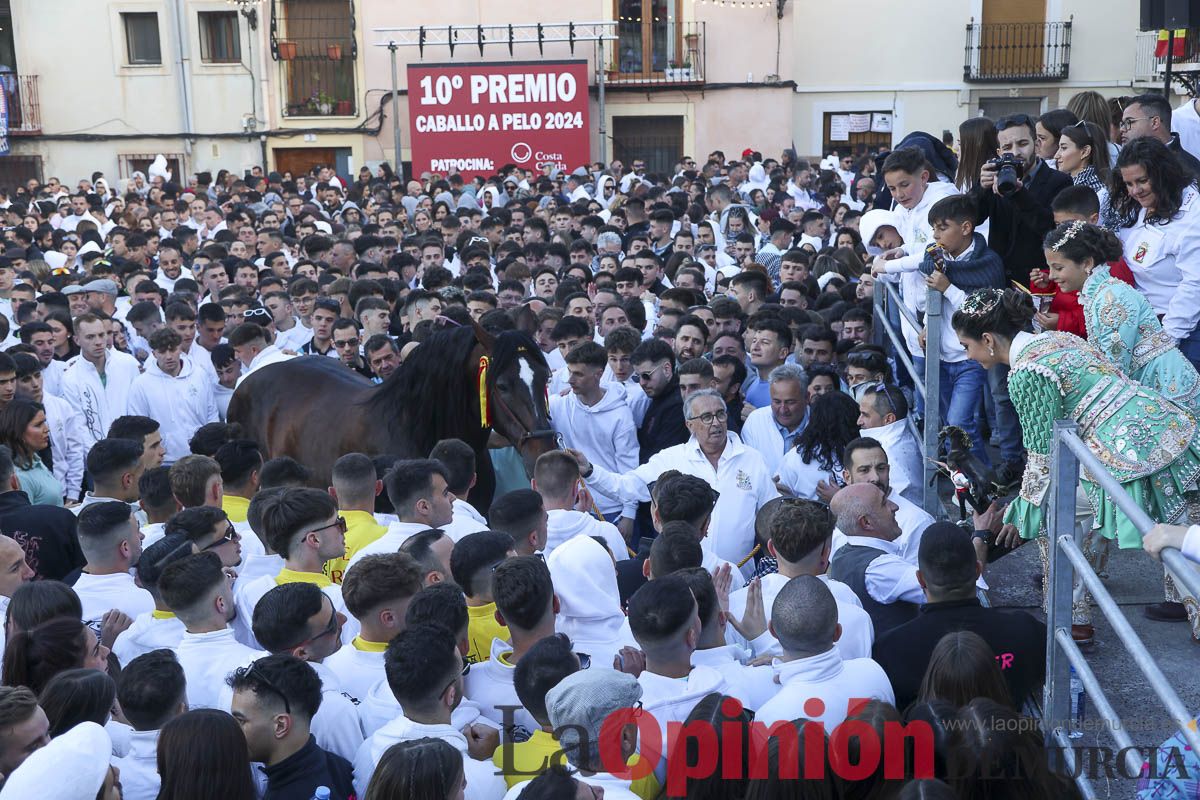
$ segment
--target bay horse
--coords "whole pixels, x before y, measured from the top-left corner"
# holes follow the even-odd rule
[[[262,367],[246,377],[235,391],[228,408],[228,421],[241,424],[247,437],[258,442],[267,458],[289,455],[313,471],[313,485],[323,489],[329,485],[333,462],[343,454],[354,452],[426,459],[437,441],[448,438],[460,438],[475,450],[477,481],[469,501],[486,514],[496,483],[487,445],[492,428],[516,447],[530,476],[538,455],[556,448],[557,438],[549,423],[546,391],[550,373],[543,355],[530,337],[514,330],[494,336],[475,325],[435,330],[386,381],[377,385],[327,356],[304,356]]]

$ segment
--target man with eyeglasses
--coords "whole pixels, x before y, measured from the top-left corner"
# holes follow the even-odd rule
[[[704,545],[719,557],[736,564],[746,559],[754,544],[753,520],[758,509],[778,494],[766,463],[757,451],[728,436],[728,418],[724,399],[714,389],[705,389],[694,393],[681,403],[690,437],[687,442],[664,449],[635,470],[627,474],[617,475],[592,465],[581,452],[570,451],[580,465],[581,475],[599,490],[622,498],[646,502],[650,499],[648,487],[665,471],[673,469],[705,479],[719,494]],[[752,563],[742,569],[748,576],[753,568]]]
[[[898,387],[880,383],[866,386],[859,395],[859,414],[858,423],[861,436],[876,440],[882,445],[891,466],[892,488],[910,502],[919,505],[923,500],[923,464],[917,441],[907,426],[908,403]]]
[[[1200,176],[1200,161],[1191,153],[1184,149],[1177,134],[1173,132],[1176,128],[1172,118],[1172,110],[1168,100],[1157,94],[1145,94],[1134,97],[1123,111],[1119,125],[1122,143],[1126,144],[1135,139],[1148,136],[1160,140],[1174,154],[1185,171],[1193,177]]]
[[[361,353],[361,336],[358,326],[353,319],[341,318],[333,324],[332,343],[341,363],[369,380],[375,378]]]
[[[320,681],[321,707],[311,719],[311,730],[318,746],[347,759],[352,759],[364,738],[358,715],[355,695],[345,693],[343,683],[338,673],[326,662],[341,650],[341,631],[347,618],[335,608],[329,598],[313,584],[294,583],[275,587],[260,600],[253,613],[253,628],[256,639],[273,655],[294,658],[308,664]]]
[[[265,501],[262,513],[262,532],[268,547],[284,559],[284,568],[276,575],[265,575],[243,585],[239,581],[237,598],[238,604],[247,611],[255,609],[259,600],[276,586],[300,582],[314,584],[328,596],[339,613],[348,618],[340,588],[325,572],[326,563],[345,554],[346,521],[339,513],[335,500],[326,492],[308,488],[286,488]],[[358,632],[356,624],[346,624],[342,634],[343,640],[348,641]]]
[[[321,679],[310,664],[288,655],[272,655],[237,670],[226,680],[233,691],[232,714],[244,733],[250,758],[259,763],[266,780],[265,797],[314,797],[318,787],[326,787],[330,800],[347,800],[355,796],[352,767],[345,754],[322,747],[318,733],[320,712],[330,709]],[[355,714],[354,706],[343,697],[350,714]]]
[[[201,506],[182,510],[176,514],[164,525],[164,533],[167,538],[183,537],[191,543],[190,552],[194,553],[207,552],[215,552],[220,556],[223,566],[229,568],[237,567],[242,559],[241,536],[222,509],[206,506]]]
[[[675,355],[671,346],[663,340],[655,338],[643,341],[634,350],[630,357],[634,370],[634,376],[646,397],[650,398],[638,430],[639,462],[644,464],[654,455],[664,449],[687,441],[688,435],[682,412],[682,398],[679,392],[674,366]]]

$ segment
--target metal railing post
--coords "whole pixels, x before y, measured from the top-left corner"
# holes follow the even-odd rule
[[[927,289],[925,321],[925,416],[922,422],[923,426],[924,485],[923,506],[926,512],[935,518],[939,518],[938,469],[934,463],[938,458],[939,434],[941,429],[940,376],[943,305],[944,297],[939,291]]]
[[[1050,471],[1051,483],[1047,537],[1049,565],[1047,613],[1046,676],[1044,691],[1044,732],[1048,748],[1055,745],[1055,731],[1068,723],[1070,712],[1070,662],[1059,651],[1055,633],[1061,629],[1069,636],[1071,628],[1074,573],[1071,561],[1061,553],[1058,545],[1060,537],[1074,535],[1076,511],[1076,489],[1079,478],[1078,457],[1064,444],[1062,432],[1075,433],[1077,426],[1073,419],[1054,421]]]

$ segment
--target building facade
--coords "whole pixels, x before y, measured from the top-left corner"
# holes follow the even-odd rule
[[[455,0],[418,6],[374,0],[55,0],[51,14],[42,0],[0,0],[0,80],[7,101],[10,154],[0,157],[0,184],[53,174],[69,185],[98,169],[111,179],[127,178],[161,152],[178,175],[255,166],[298,172],[317,164],[332,164],[342,174],[397,158],[391,132],[394,112],[401,124],[401,161],[409,160],[408,64],[584,59],[589,63],[592,158],[601,155],[600,119],[604,121],[603,153],[626,162],[643,158],[651,170],[668,170],[684,154],[700,159],[718,148],[733,157],[747,147],[773,154],[792,146],[802,157],[892,143],[912,129],[940,135],[974,114],[1039,113],[1091,88],[1105,95],[1130,94],[1161,85],[1161,60],[1153,57],[1154,34],[1138,34],[1138,4],[1125,0],[855,0],[820,4],[786,0]],[[481,54],[475,27],[572,23],[605,23],[614,40],[605,43],[550,41],[484,41]],[[427,27],[426,45],[397,48],[398,99],[392,99],[390,39],[403,38],[393,28]],[[597,83],[606,84],[602,118]]]

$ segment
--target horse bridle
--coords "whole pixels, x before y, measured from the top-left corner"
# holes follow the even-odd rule
[[[524,443],[531,440],[546,438],[554,438],[560,449],[564,446],[561,435],[552,428],[528,430],[525,426],[504,400],[500,392],[489,395],[496,408],[506,414],[514,424],[524,432],[514,445],[519,450]]]

